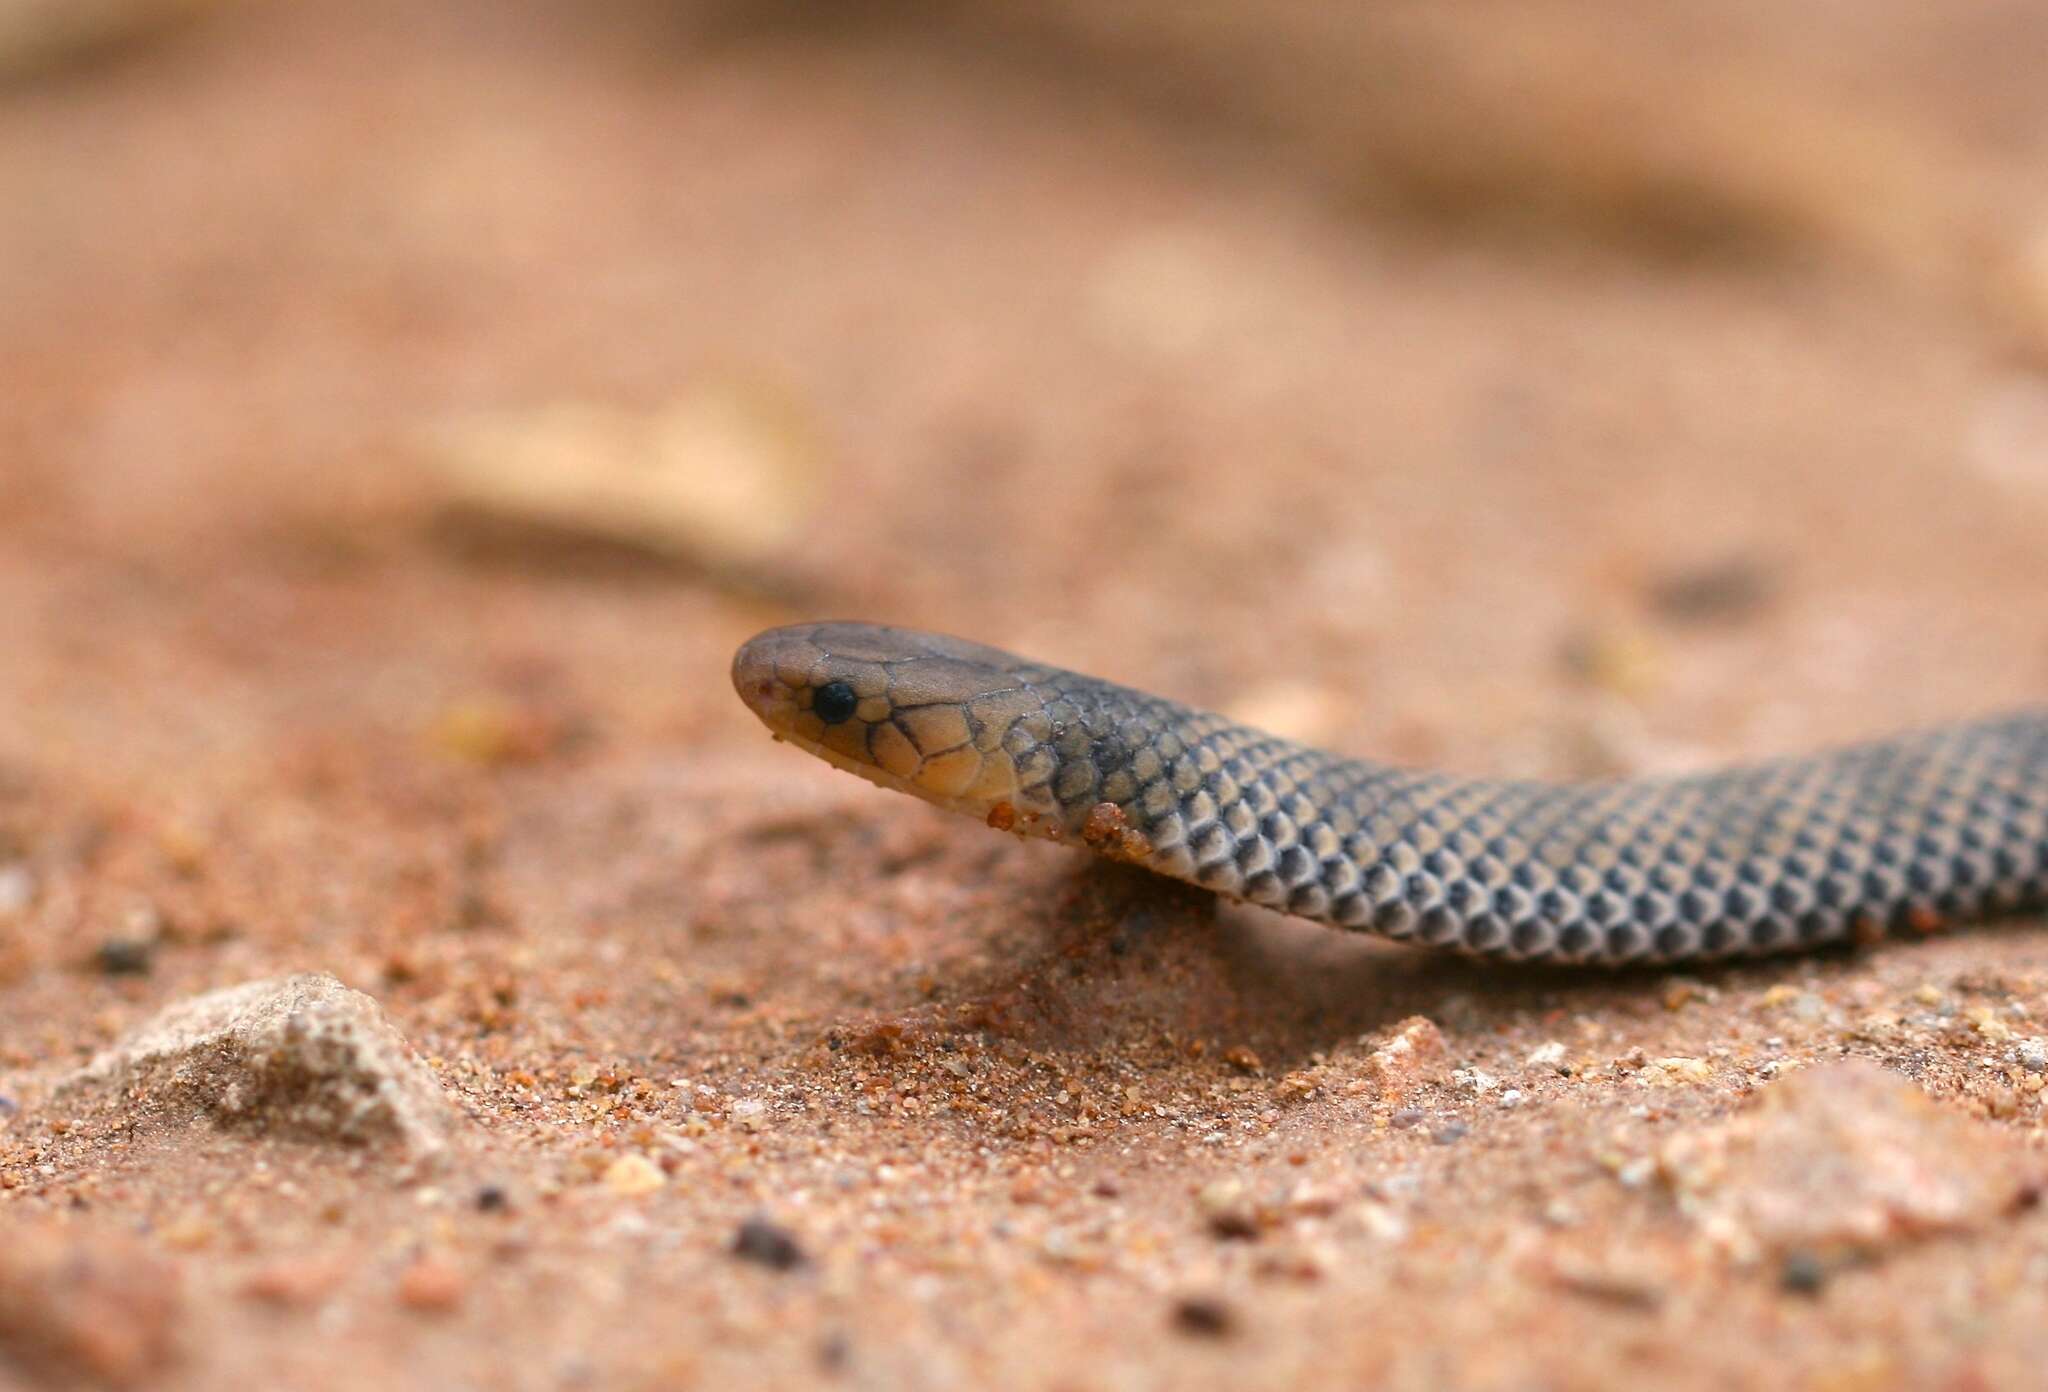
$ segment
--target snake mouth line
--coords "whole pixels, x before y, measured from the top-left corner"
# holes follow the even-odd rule
[[[954,803],[938,803],[926,792],[911,781],[873,764],[851,758],[820,743],[789,731],[777,731],[773,738],[792,744],[838,769],[855,775],[879,787],[900,792],[951,810],[960,810]]]
[[[1071,840],[1055,809],[1040,806],[1022,793],[985,806],[954,798],[939,798],[913,780],[845,754],[791,731],[776,731],[773,737],[814,755],[839,770],[851,773],[878,787],[906,794],[933,806],[981,820],[993,828],[1008,831],[1025,838],[1065,843]],[[1094,844],[1083,834],[1083,844]]]

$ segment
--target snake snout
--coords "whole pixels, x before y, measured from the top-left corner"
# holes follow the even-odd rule
[[[731,675],[734,688],[744,704],[771,729],[778,734],[788,733],[801,706],[812,656],[797,650],[795,637],[783,630],[773,630],[760,635],[741,646],[732,660]]]
[[[883,663],[862,653],[855,644],[866,630],[854,625],[821,624],[771,629],[742,644],[732,662],[732,681],[741,699],[775,734],[843,745],[849,755],[859,747],[855,731],[887,716],[888,677]]]

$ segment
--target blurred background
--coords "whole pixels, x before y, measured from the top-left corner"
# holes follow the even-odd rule
[[[904,1227],[923,1254],[877,1255],[865,1196],[788,1158],[834,1135],[967,1175],[1038,1152],[997,1125],[898,1144],[832,1083],[846,1023],[1002,996],[1067,1001],[999,1036],[1132,1088],[1116,1030],[1164,1029],[1217,1047],[1159,1065],[1127,1144],[1160,1147],[1162,1205],[1183,1204],[1180,1139],[1151,1099],[1203,1087],[1234,1136],[1272,1124],[1217,1061],[1240,1040],[1277,1071],[1457,992],[1470,1038],[1523,1018],[1511,985],[1346,947],[1331,1015],[1293,1015],[1327,934],[1271,948],[1299,979],[1250,1005],[1226,960],[1131,984],[1042,969],[1051,891],[1075,865],[947,822],[771,745],[728,689],[732,649],[764,625],[821,616],[913,623],[1017,649],[1349,750],[1495,772],[1574,777],[1691,768],[2042,699],[2048,667],[2048,8],[2026,0],[1449,3],[672,0],[0,0],[0,1069],[47,1077],[183,993],[313,967],[370,990],[519,1152],[505,1172],[570,1193],[696,1096],[795,1078],[822,1130],[692,1130],[665,1221],[715,1263],[733,1213],[815,1184],[807,1236],[829,1270],[945,1272],[953,1222],[1008,1202],[1010,1175]],[[51,1137],[0,1152],[0,1176],[54,1194],[77,1181]],[[1068,1127],[1082,1102],[1007,1054],[1001,1090]],[[1406,1308],[1358,1287],[1357,1349],[1401,1343]],[[515,1296],[513,1335],[619,1313]],[[1639,983],[1569,996],[1628,1039]],[[195,1212],[255,1250],[265,1225],[204,1200]],[[643,1327],[665,1329],[680,1295],[649,1275]],[[93,1202],[165,1216],[147,1189]],[[1011,1329],[1002,1285],[976,1329]],[[1116,1303],[1068,1309],[1119,1333]],[[342,1225],[314,1243],[385,1242]]]
[[[2048,359],[2048,106],[2038,80],[2048,24],[2030,4],[1670,7],[1574,0],[1508,5],[675,3],[306,5],[275,0],[9,0],[0,20],[0,376],[7,695],[30,715],[4,742],[107,769],[203,740],[225,753],[268,719],[418,722],[423,705],[553,681],[614,735],[686,737],[738,726],[718,673],[728,647],[764,620],[832,613],[950,628],[1226,705],[1304,734],[1543,766],[1675,759],[1622,726],[1755,746],[1972,703],[1937,681],[1862,700],[1905,667],[1940,666],[2003,697],[2043,686],[2039,607],[1991,602],[2042,578]],[[1591,719],[1620,749],[1518,747],[1519,735],[1585,717],[1588,683],[1619,700]]]

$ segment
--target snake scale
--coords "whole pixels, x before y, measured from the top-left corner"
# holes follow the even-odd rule
[[[1493,957],[1574,964],[1677,962],[1790,951],[2048,905],[2048,709],[2020,712],[1826,752],[1684,776],[1573,784],[1466,778],[1328,754],[1156,696],[951,637],[867,624],[821,623],[773,629],[745,643],[733,661],[735,690],[776,736],[870,780],[1017,832],[1076,842],[1236,899],[1387,938]]]

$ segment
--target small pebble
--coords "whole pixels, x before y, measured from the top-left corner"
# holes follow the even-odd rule
[[[0,865],[0,918],[17,916],[27,910],[35,900],[35,882],[26,866],[16,863]]]
[[[1586,627],[1568,636],[1559,649],[1561,664],[1568,674],[1600,690],[1625,698],[1638,698],[1655,689],[1666,665],[1664,652],[1653,636],[1634,627],[1615,625]],[[1583,732],[1591,738],[1604,741],[1620,732],[1595,724]]]
[[[1173,1327],[1184,1334],[1213,1338],[1227,1337],[1236,1331],[1237,1319],[1232,1309],[1220,1299],[1206,1296],[1190,1296],[1176,1300],[1172,1314]]]
[[[1390,1243],[1405,1240],[1411,1228],[1407,1220],[1389,1204],[1369,1199],[1359,1204],[1354,1211],[1364,1229],[1377,1240]]]
[[[2016,1048],[2017,1060],[2026,1071],[2037,1074],[2048,1072],[2048,1044],[2038,1039],[2027,1039],[2019,1042]]]
[[[475,1197],[475,1207],[481,1213],[496,1213],[508,1210],[511,1206],[509,1194],[502,1186],[487,1183],[478,1190]]]
[[[1786,1291],[1809,1295],[1818,1294],[1825,1285],[1827,1272],[1820,1258],[1810,1251],[1796,1250],[1785,1254],[1779,1270],[1779,1286]]]
[[[763,1217],[753,1216],[744,1221],[737,1230],[730,1249],[734,1256],[779,1271],[789,1271],[805,1264],[807,1258],[793,1235],[785,1229]]]
[[[1389,1125],[1397,1129],[1407,1129],[1419,1124],[1424,1118],[1424,1112],[1420,1108],[1404,1107],[1393,1112],[1389,1118]]]
[[[187,1213],[164,1225],[159,1231],[159,1237],[163,1245],[173,1250],[189,1252],[202,1250],[212,1245],[217,1234],[214,1225],[198,1213]]]
[[[280,1308],[305,1309],[316,1307],[323,1302],[339,1282],[340,1274],[336,1268],[311,1261],[283,1261],[259,1267],[239,1285],[239,1293],[247,1299]]]
[[[103,974],[111,976],[147,976],[151,971],[155,946],[153,941],[131,938],[112,938],[102,943],[95,956],[95,963]]]
[[[628,1153],[613,1161],[606,1169],[604,1175],[605,1186],[613,1193],[625,1197],[635,1197],[655,1192],[665,1185],[666,1177],[660,1168],[645,1156],[637,1153]]]
[[[1668,1086],[1712,1081],[1713,1073],[1711,1065],[1703,1059],[1683,1056],[1656,1059],[1645,1065],[1641,1073],[1646,1082]]]
[[[1796,1018],[1804,1022],[1815,1022],[1824,1018],[1827,1012],[1826,1002],[1819,996],[1811,992],[1800,992],[1789,1001],[1790,1013]]]
[[[1572,1261],[1559,1260],[1550,1273],[1552,1279],[1561,1289],[1617,1308],[1645,1312],[1656,1310],[1666,1300],[1666,1292],[1656,1281],[1626,1269],[1604,1268]]]
[[[1651,607],[1662,618],[1679,624],[1745,620],[1764,610],[1779,592],[1782,576],[1777,566],[1762,557],[1739,554],[1695,569],[1675,572],[1652,583],[1648,596]]]
[[[1202,1213],[1211,1232],[1219,1238],[1245,1240],[1256,1238],[1259,1233],[1259,1223],[1256,1209],[1243,1182],[1236,1179],[1221,1179],[1204,1186],[1196,1196],[1197,1206]]]
[[[1432,1133],[1431,1140],[1438,1145],[1451,1145],[1464,1138],[1469,1132],[1469,1128],[1464,1122],[1452,1121]]]
[[[1427,1075],[1443,1057],[1445,1047],[1440,1030],[1427,1017],[1415,1016],[1404,1020],[1396,1029],[1392,1037],[1368,1056],[1365,1067],[1367,1076],[1377,1082],[1385,1093],[1394,1098]]]
[[[1454,1077],[1475,1094],[1484,1096],[1499,1087],[1500,1079],[1486,1070],[1476,1067],[1467,1069],[1458,1070]]]
[[[445,1261],[424,1255],[412,1263],[400,1277],[398,1295],[400,1303],[409,1309],[424,1313],[441,1314],[451,1312],[460,1306],[466,1294],[467,1284],[461,1272]]]

